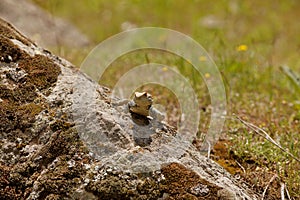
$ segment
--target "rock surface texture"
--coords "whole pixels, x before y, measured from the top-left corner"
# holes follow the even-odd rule
[[[176,151],[176,140],[176,132],[166,124],[157,120],[142,120],[130,114],[127,107],[123,105],[114,106],[108,89],[99,85],[87,77],[68,62],[35,45],[32,41],[26,38],[5,21],[0,20],[0,199],[142,199],[250,199],[260,199],[260,196],[251,191],[246,184],[234,178],[216,163],[198,153],[196,149],[191,145],[178,157],[168,158],[172,154],[167,149],[173,145]],[[83,100],[87,95],[91,101]]]

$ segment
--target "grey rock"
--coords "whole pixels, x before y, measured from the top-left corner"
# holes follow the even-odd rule
[[[54,16],[40,8],[29,0],[0,0],[0,17],[13,24],[26,35],[36,42],[36,43],[45,48],[51,48],[59,46],[78,48],[86,46],[90,43],[88,38],[75,27],[70,23],[65,20],[59,18]]]
[[[248,188],[233,177],[215,162],[199,154],[196,148],[187,141],[169,125],[156,119],[140,122],[124,106],[112,105],[109,89],[99,85],[77,69],[70,63],[37,46],[18,32],[9,24],[4,21],[0,20],[0,48],[0,55],[1,59],[0,65],[0,199],[142,199],[260,199],[260,195]]]

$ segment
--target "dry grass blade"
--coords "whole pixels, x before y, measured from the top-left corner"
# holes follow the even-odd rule
[[[260,128],[255,125],[245,121],[238,116],[235,115],[238,120],[243,124],[254,131],[256,133],[263,137],[269,141],[281,150],[286,153],[291,157],[297,161],[300,162],[300,159],[295,156],[288,151],[282,147],[270,137],[267,133],[267,132]]]
[[[288,191],[287,186],[285,184],[285,189],[288,199],[291,200],[291,198]]]
[[[276,175],[278,174],[274,174],[268,183],[263,192],[262,196],[262,200],[264,199],[266,193],[268,188],[269,188],[270,184],[275,180],[275,178],[279,177]]]
[[[285,200],[284,190],[285,188],[285,184],[281,182],[280,184],[281,186],[280,192],[281,194],[281,199],[284,200]]]
[[[282,71],[292,80],[294,84],[298,86],[299,89],[300,87],[300,79],[298,75],[287,66],[281,66]]]
[[[242,169],[244,174],[246,174],[246,170],[245,169],[239,162],[235,160],[236,164]]]

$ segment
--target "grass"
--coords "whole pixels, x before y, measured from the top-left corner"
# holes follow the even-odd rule
[[[96,44],[113,35],[122,31],[122,26],[130,24],[138,27],[155,26],[170,28],[188,34],[198,41],[211,55],[222,73],[226,88],[228,100],[228,112],[230,117],[234,113],[245,120],[266,130],[274,139],[295,156],[300,157],[300,113],[299,94],[297,88],[280,69],[281,65],[286,64],[296,72],[300,73],[300,62],[299,58],[300,48],[300,28],[298,24],[300,3],[292,0],[282,1],[260,1],[256,0],[238,1],[233,0],[209,1],[200,0],[188,1],[179,0],[175,1],[168,0],[164,1],[159,0],[145,1],[138,0],[122,1],[113,0],[109,1],[96,0],[84,1],[60,0],[34,0],[40,5],[54,15],[62,17],[72,22]],[[231,173],[240,174],[255,188],[262,193],[275,173],[280,177],[271,184],[266,195],[270,198],[279,199],[279,182],[285,182],[290,194],[295,199],[300,199],[300,164],[273,145],[244,126],[239,122],[228,117],[224,130],[224,141],[220,141],[221,150],[215,149],[214,158],[225,167],[231,167]],[[112,87],[121,75],[133,66],[151,61],[176,66],[179,71],[190,78],[191,83],[197,91],[202,109],[202,125],[199,131],[206,132],[209,115],[206,109],[210,102],[206,87],[201,78],[195,74],[187,62],[175,56],[156,51],[143,51],[129,54],[122,57],[112,64],[111,70],[107,72],[102,84]],[[159,88],[149,85],[144,87],[152,92],[157,98],[157,102],[166,105],[171,123],[176,123],[178,112],[173,110],[179,105],[169,91],[163,88]],[[90,49],[71,50],[60,46],[64,49],[62,56],[79,65]],[[208,20],[212,20],[214,24],[208,24]],[[55,51],[59,54],[63,51]]]

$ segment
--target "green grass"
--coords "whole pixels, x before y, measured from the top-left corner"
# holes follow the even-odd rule
[[[233,113],[243,117],[247,121],[263,128],[278,142],[286,149],[296,156],[300,157],[300,116],[299,95],[295,86],[280,69],[280,65],[286,64],[296,72],[300,73],[300,27],[298,21],[299,17],[300,2],[294,0],[280,1],[260,1],[256,0],[238,1],[233,0],[209,1],[200,0],[190,1],[179,0],[175,1],[168,0],[164,1],[159,0],[145,1],[140,0],[122,1],[117,0],[107,1],[97,0],[83,1],[61,0],[34,0],[54,15],[62,17],[72,22],[96,44],[113,35],[122,31],[121,27],[124,22],[129,22],[138,27],[155,26],[170,28],[188,34],[198,41],[209,53],[213,57],[223,76],[228,98],[228,109],[229,117]],[[257,167],[257,175],[271,173],[277,173],[281,181],[287,184],[290,194],[296,199],[300,198],[300,164],[285,154],[272,144],[243,126],[240,122],[228,119],[225,126],[226,139],[233,144],[227,149],[233,156],[246,170],[245,176],[251,182],[252,173]],[[175,56],[155,51],[144,51],[129,54],[122,57],[112,64],[112,68],[106,73],[106,77],[101,83],[112,87],[121,75],[130,68],[148,61],[161,63],[177,67],[180,72],[189,77],[193,86],[197,91],[202,107],[207,107],[210,102],[206,87],[201,78],[195,74],[187,62]],[[179,106],[171,94],[162,88],[155,89],[151,86],[145,87],[153,92],[159,103],[166,104],[171,116],[179,113],[172,114],[172,104]],[[88,53],[89,49],[65,49],[62,56],[79,65]],[[206,16],[213,16],[220,25],[215,27],[209,27],[201,25]],[[203,111],[201,131],[206,132],[209,113]],[[255,184],[262,191],[270,179],[270,176],[260,177],[265,184]],[[238,45],[245,45],[249,48],[245,51],[237,51]],[[249,160],[256,162],[249,164]],[[62,52],[53,50],[59,54]]]

